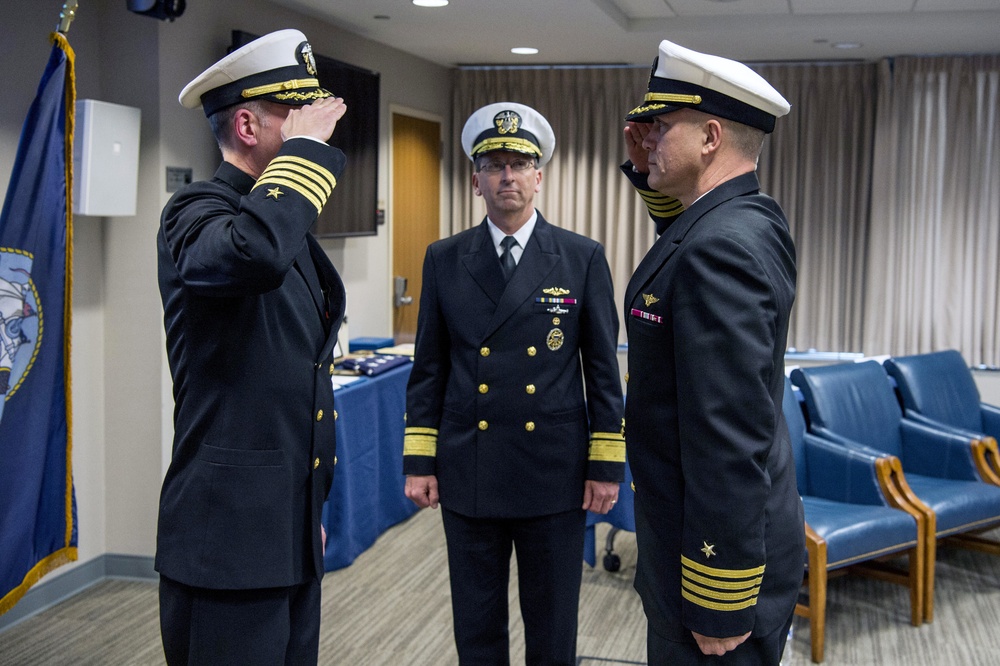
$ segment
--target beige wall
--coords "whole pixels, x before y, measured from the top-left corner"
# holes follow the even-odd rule
[[[78,96],[138,107],[142,110],[138,205],[135,217],[111,218],[78,217],[75,226],[75,264],[73,341],[74,467],[78,504],[80,563],[106,553],[153,555],[157,499],[172,436],[170,378],[165,362],[162,315],[156,279],[155,237],[160,211],[168,198],[164,176],[166,166],[192,167],[196,179],[209,178],[220,160],[202,113],[184,109],[175,101],[184,84],[225,53],[232,28],[261,34],[290,26],[306,33],[317,52],[382,73],[382,95],[379,199],[388,202],[389,104],[399,104],[447,119],[452,72],[261,0],[191,2],[182,18],[171,24],[129,13],[121,0],[93,0],[82,4],[68,35],[77,57]],[[0,182],[5,192],[21,127],[49,53],[48,35],[57,23],[59,3],[52,3],[50,16],[35,3],[7,3],[0,54],[9,78],[0,115]],[[387,223],[375,237],[322,241],[348,285],[351,335],[391,335],[390,249],[388,228],[392,223],[390,210]],[[446,119],[444,134],[452,136]]]

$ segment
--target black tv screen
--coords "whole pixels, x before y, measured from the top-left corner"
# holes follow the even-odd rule
[[[344,117],[339,121],[329,144],[341,149],[347,157],[346,167],[338,180],[337,185],[313,228],[313,233],[319,237],[343,237],[373,235],[377,233],[378,215],[377,192],[380,101],[380,74],[314,52],[320,85],[334,94],[344,99],[348,109]],[[258,35],[236,30],[232,30],[232,51],[256,39]]]

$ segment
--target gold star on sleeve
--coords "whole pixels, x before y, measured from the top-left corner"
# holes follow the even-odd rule
[[[276,200],[285,193],[281,191],[279,187],[276,187],[268,189],[266,197],[272,197]]]

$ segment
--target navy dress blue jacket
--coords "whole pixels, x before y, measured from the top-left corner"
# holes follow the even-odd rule
[[[320,522],[322,506],[331,487],[335,461],[334,399],[330,381],[334,346],[344,309],[344,289],[337,272],[309,231],[346,161],[340,150],[306,139],[290,139],[257,181],[224,161],[211,181],[196,182],[175,194],[164,209],[157,239],[159,280],[175,404],[173,456],[161,492],[155,566],[161,574],[187,585],[220,589],[279,587],[298,584],[323,574]]]
[[[436,474],[441,504],[450,510],[472,518],[518,518],[548,515],[581,508],[586,479],[621,482],[624,475],[624,441],[621,433],[622,395],[616,352],[619,323],[610,272],[601,244],[546,222],[540,214],[510,282],[506,284],[486,222],[429,246],[425,256],[414,364],[407,391],[407,423],[404,450],[404,474]]]
[[[769,635],[790,618],[803,577],[804,525],[787,428],[782,411],[784,352],[796,278],[795,253],[785,217],[775,201],[760,193],[756,174],[749,173],[719,185],[670,222],[635,271],[626,291],[625,312],[629,346],[625,435],[634,485],[638,557],[635,583],[651,626],[664,638],[691,642],[691,630],[708,636]]]

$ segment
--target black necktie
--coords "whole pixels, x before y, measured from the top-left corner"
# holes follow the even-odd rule
[[[512,251],[513,246],[518,244],[516,240],[513,236],[506,236],[501,240],[502,253],[500,257],[501,266],[505,278],[508,282],[516,267],[516,263]]]

